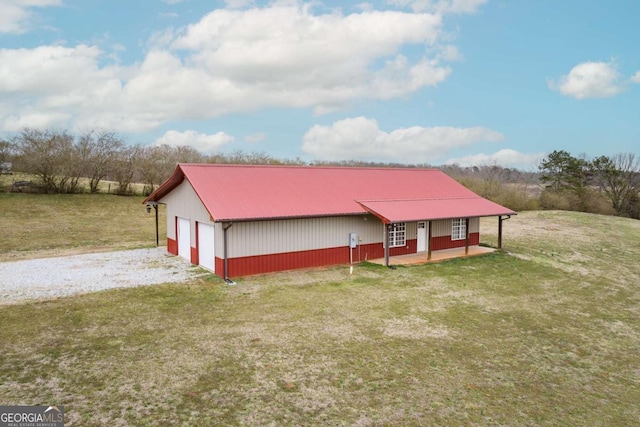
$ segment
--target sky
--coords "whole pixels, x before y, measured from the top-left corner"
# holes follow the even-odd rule
[[[640,152],[640,0],[385,0],[365,2],[279,0],[268,2],[245,0],[0,0],[0,138],[9,138],[25,128],[64,130],[77,134],[93,130],[116,131],[128,144],[191,146],[204,153],[261,152],[279,158],[319,161],[355,160],[409,164],[479,166],[494,165],[535,171],[542,157],[554,150],[565,150],[576,156],[592,157]]]

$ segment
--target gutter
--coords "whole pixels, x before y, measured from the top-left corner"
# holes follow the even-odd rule
[[[236,284],[229,278],[228,273],[229,269],[228,264],[228,240],[227,233],[228,229],[232,227],[234,223],[230,222],[226,225],[227,226],[223,225],[223,254],[224,268],[223,275],[224,281],[228,284]]]

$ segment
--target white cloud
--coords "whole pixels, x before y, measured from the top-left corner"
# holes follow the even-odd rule
[[[501,141],[504,137],[501,133],[482,127],[463,128],[443,127],[426,128],[417,126],[398,129],[388,132],[382,131],[375,120],[363,117],[357,117],[338,121],[329,126],[314,125],[304,136],[302,150],[320,160],[335,160],[356,159],[372,161],[419,163],[435,164],[445,158],[451,149],[469,146],[482,141]]]
[[[404,13],[392,11],[369,11],[344,16],[338,12],[314,16],[310,6],[296,4],[240,11],[216,10],[182,32],[171,45],[174,50],[190,52],[189,63],[207,73],[208,81],[217,80],[224,86],[221,96],[230,95],[229,102],[225,102],[228,109],[254,109],[266,106],[313,107],[318,114],[345,106],[351,100],[364,98],[385,99],[405,95],[423,87],[439,83],[447,77],[450,70],[434,59],[423,57],[411,60],[400,54],[401,49],[408,45],[430,46],[436,43],[440,33],[441,19],[436,15]]]
[[[487,166],[498,165],[504,167],[514,167],[523,170],[534,170],[540,162],[545,157],[545,153],[523,153],[510,149],[503,149],[491,154],[478,154],[457,158],[448,159],[445,164],[457,164],[463,167],[478,166]]]
[[[33,49],[0,49],[0,129],[7,131],[15,131],[25,126],[42,126],[62,128],[92,127],[94,123],[109,126],[117,121],[105,123],[105,115],[120,115],[123,111],[121,100],[121,81],[124,69],[107,66],[100,68],[98,62],[103,53],[96,47],[80,45],[72,48],[57,46],[43,46]]]
[[[258,132],[260,133],[257,133],[245,136],[244,140],[250,143],[256,143],[264,141],[267,135],[263,132]]]
[[[480,6],[487,2],[487,0],[388,0],[388,3],[394,5],[401,7],[408,7],[417,12],[424,12],[424,11],[440,13],[475,13]]]
[[[622,91],[623,87],[620,81],[621,77],[614,64],[605,62],[585,62],[575,66],[566,76],[562,76],[557,82],[553,81],[549,81],[549,87],[554,90],[558,90],[563,94],[577,99],[598,98],[604,98],[614,96]]]
[[[225,0],[226,7],[232,9],[239,9],[254,5],[254,1],[252,0]]]
[[[189,146],[196,149],[201,152],[210,154],[216,152],[224,145],[234,141],[234,137],[223,132],[219,132],[212,135],[200,133],[192,130],[188,130],[183,132],[173,130],[166,132],[166,133],[155,141],[155,145],[165,145],[182,147]]]
[[[59,6],[62,4],[62,0],[4,0],[0,2],[0,33],[22,34],[28,31],[32,24],[33,14],[30,9],[36,7]]]
[[[442,19],[438,14],[372,10],[346,15],[338,11],[315,15],[312,5],[293,2],[275,2],[272,6],[242,10],[216,9],[196,23],[180,30],[157,33],[150,41],[152,45],[142,62],[128,67],[109,65],[109,55],[94,46],[42,46],[32,49],[0,49],[0,131],[11,131],[33,113],[59,120],[58,126],[66,129],[100,127],[126,132],[148,131],[174,120],[198,120],[272,107],[311,108],[317,115],[342,108],[355,100],[398,98],[444,81],[451,71],[446,62],[457,58],[457,50],[448,43],[440,46]],[[419,54],[409,55],[407,46],[417,46]],[[425,56],[426,51],[441,52],[434,57]]]
[[[640,71],[638,71],[630,78],[631,82],[636,83],[640,83]]]

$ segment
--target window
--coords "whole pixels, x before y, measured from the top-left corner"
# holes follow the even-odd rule
[[[390,224],[389,229],[389,247],[398,247],[406,245],[406,223],[393,223],[395,224]]]
[[[459,240],[466,239],[466,220],[463,218],[452,219],[452,227],[451,240]]]

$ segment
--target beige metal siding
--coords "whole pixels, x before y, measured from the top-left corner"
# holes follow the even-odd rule
[[[384,228],[382,223],[376,218],[370,215],[321,218],[279,220],[234,223],[228,231],[228,256],[232,258],[239,257],[330,248],[347,246],[349,242],[349,232],[355,232],[358,236],[359,244],[367,244],[381,242]],[[216,246],[216,254],[222,254],[224,248]],[[217,239],[219,244],[223,244],[222,239]]]
[[[432,221],[432,237],[450,236],[452,229],[452,219],[442,220]],[[479,218],[475,217],[470,219],[469,224],[469,233],[475,233],[479,232]]]
[[[195,222],[211,223],[209,214],[187,180],[186,180],[158,202],[166,204],[167,238],[176,239],[175,216],[190,220],[191,242],[195,248],[196,239]],[[214,231],[218,237],[218,228]]]

